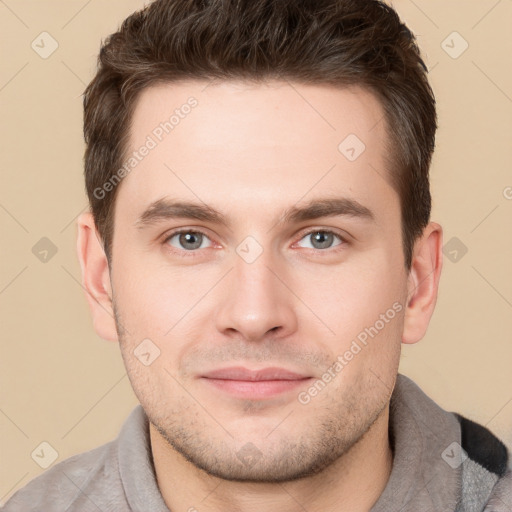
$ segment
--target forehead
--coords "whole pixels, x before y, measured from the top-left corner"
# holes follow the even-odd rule
[[[384,134],[383,112],[381,104],[371,92],[364,88],[355,86],[339,88],[327,85],[306,85],[275,81],[257,84],[240,81],[205,82],[201,81],[184,81],[175,83],[161,84],[146,88],[139,95],[132,119],[130,138],[133,144],[142,135],[153,133],[156,138],[165,138],[168,143],[179,138],[180,147],[188,141],[207,150],[211,149],[236,147],[241,149],[255,144],[268,147],[296,145],[297,141],[306,138],[313,142],[318,138],[326,139],[327,144],[335,145],[348,129],[369,143],[373,143]],[[170,121],[170,130],[166,131],[162,125]],[[193,129],[193,138],[187,137]],[[213,123],[216,130],[211,130]],[[190,102],[196,106],[189,107]]]
[[[129,196],[130,209],[141,209],[150,202],[167,195],[197,199],[213,205],[234,204],[235,196],[247,205],[280,204],[287,198],[296,203],[301,197],[333,191],[368,199],[383,192],[392,198],[393,193],[386,177],[386,131],[382,106],[372,93],[360,87],[340,88],[322,85],[302,85],[286,82],[269,82],[261,84],[234,81],[213,83],[193,81],[154,85],[142,91],[135,107],[131,124],[127,159],[144,146],[151,147],[135,164],[123,180],[117,201]]]

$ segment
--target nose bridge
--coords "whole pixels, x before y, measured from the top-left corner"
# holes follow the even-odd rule
[[[264,248],[252,240],[246,240],[237,247],[237,255],[234,262],[233,283],[233,292],[242,303],[248,308],[255,308],[254,314],[258,309],[262,312],[267,308],[275,307],[278,301],[283,298],[282,290],[278,290],[282,285],[271,270],[276,266],[276,257],[269,248]]]
[[[262,293],[265,298],[268,294],[270,297],[275,296],[277,285],[275,274],[269,270],[275,266],[275,258],[268,249],[264,251],[252,260],[254,250],[250,249],[249,253],[252,259],[246,259],[238,253],[234,263],[234,278],[238,284],[237,289],[245,295],[257,299]]]

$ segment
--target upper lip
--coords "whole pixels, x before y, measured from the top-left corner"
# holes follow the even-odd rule
[[[210,371],[200,376],[204,378],[229,380],[250,381],[288,380],[299,380],[309,378],[309,376],[291,371],[283,368],[275,367],[269,367],[256,370],[252,370],[242,367],[229,367]]]

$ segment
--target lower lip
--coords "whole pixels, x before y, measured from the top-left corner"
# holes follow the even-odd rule
[[[272,397],[284,393],[292,391],[305,384],[311,380],[311,378],[298,379],[294,380],[274,380],[246,381],[208,378],[201,379],[218,389],[240,398],[251,399],[263,399]]]

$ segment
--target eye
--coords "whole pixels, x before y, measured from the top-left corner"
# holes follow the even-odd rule
[[[336,247],[342,245],[346,242],[341,236],[336,233],[332,231],[326,230],[317,230],[312,231],[308,232],[301,240],[306,240],[309,238],[311,241],[312,246],[309,248],[318,249],[328,249],[332,247]],[[333,241],[337,237],[341,242],[332,246]]]
[[[203,242],[208,239],[207,235],[199,231],[187,229],[172,232],[164,241],[165,244],[169,244],[173,247],[187,251],[193,251],[197,249],[205,248]],[[172,243],[173,239],[175,239],[175,243]]]

